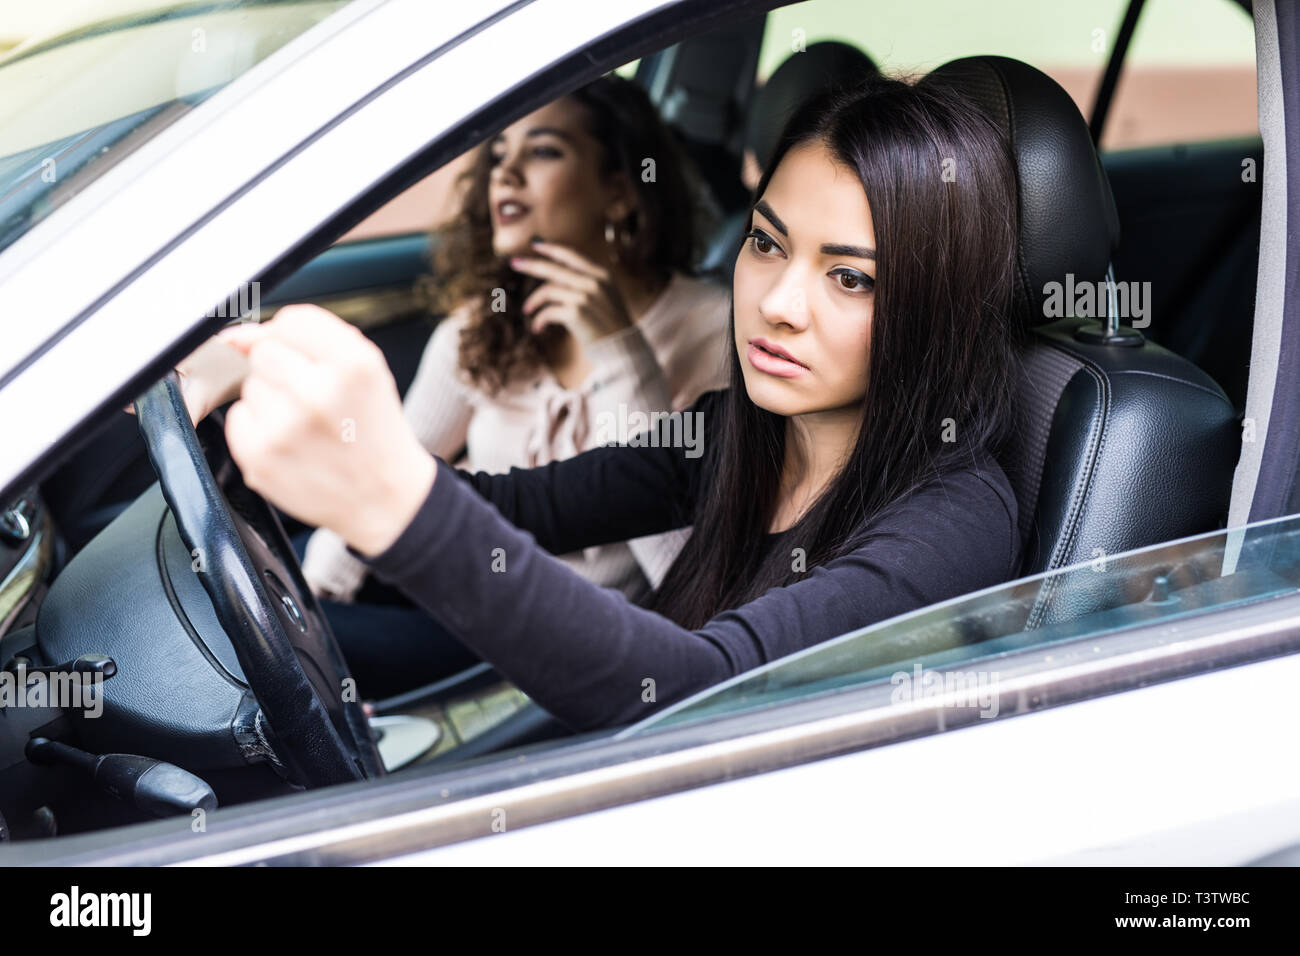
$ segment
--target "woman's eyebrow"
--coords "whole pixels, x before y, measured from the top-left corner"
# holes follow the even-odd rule
[[[538,127],[529,130],[526,136],[531,137],[546,135],[552,135],[569,142],[573,142],[573,137],[565,130],[553,127]]]
[[[876,255],[875,250],[869,247],[840,244],[824,244],[819,248],[822,254],[834,256],[845,256],[875,260]]]
[[[783,222],[773,211],[768,203],[764,200],[760,200],[754,205],[754,210],[760,213],[771,222],[776,229],[784,236],[788,238],[788,232],[787,228]]]
[[[874,260],[876,256],[875,250],[870,247],[841,244],[829,243],[821,245],[820,252],[825,255],[854,257]],[[754,207],[754,211],[759,212],[772,223],[775,228],[784,236],[788,238],[788,230],[786,226],[765,200],[759,200]]]
[[[573,139],[572,135],[562,129],[553,127],[538,127],[529,130],[525,135],[526,138],[535,137],[545,135],[552,135],[562,139],[569,143],[573,143]],[[491,141],[492,145],[504,140],[504,132],[497,134]]]

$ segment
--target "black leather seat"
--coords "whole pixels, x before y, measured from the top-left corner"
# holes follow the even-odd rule
[[[1202,370],[1128,328],[1107,340],[1098,321],[1088,316],[1050,315],[1047,283],[1105,281],[1120,232],[1109,184],[1080,113],[1069,95],[1043,72],[1011,58],[984,56],[953,60],[921,81],[960,89],[1008,132],[1015,156],[1019,180],[1020,232],[1017,308],[1031,329],[1019,369],[1018,429],[1001,457],[1018,498],[1025,553],[1020,573],[1030,575],[1221,527],[1225,522],[1233,473],[1240,449],[1239,419],[1223,390]],[[1114,606],[1130,597],[1103,571],[1043,582],[1025,625],[1034,629]]]

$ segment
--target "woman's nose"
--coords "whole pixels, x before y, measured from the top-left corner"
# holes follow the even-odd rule
[[[493,169],[493,176],[500,182],[516,185],[521,183],[523,179],[521,167],[517,156],[507,153]]]
[[[759,304],[759,312],[767,322],[774,324],[784,324],[797,329],[806,327],[808,320],[807,296],[804,285],[796,274],[797,270],[787,269],[762,298]]]

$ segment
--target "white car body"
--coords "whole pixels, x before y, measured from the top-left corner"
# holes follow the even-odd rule
[[[1058,706],[1036,706],[948,730],[941,722],[899,741],[869,746],[852,735],[879,711],[849,711],[538,779],[398,811],[366,811],[374,782],[337,788],[330,812],[312,822],[298,797],[281,822],[241,839],[237,824],[266,810],[232,810],[232,837],[154,858],[201,865],[283,861],[498,865],[520,863],[1241,864],[1300,841],[1300,764],[1279,754],[1277,734],[1292,730],[1300,659],[1293,647],[1272,657],[1149,685],[1112,683]],[[492,124],[482,109],[642,17],[676,6],[659,0],[482,0],[474,4],[402,0],[358,0],[273,54],[136,150],[0,254],[0,315],[8,316],[7,347],[0,361],[0,420],[7,422],[0,485],[11,489],[33,474],[57,441],[110,404],[130,401],[129,385],[195,339],[198,317],[259,276],[396,170],[442,142],[448,159],[474,141]],[[1136,658],[1100,655],[1052,678],[1077,682],[1134,667]],[[1250,639],[1225,624],[1197,638],[1205,648]],[[1300,609],[1285,621],[1249,625],[1300,632]],[[107,841],[84,858],[115,860]],[[1176,632],[1152,643],[1165,652],[1182,639]],[[500,826],[470,828],[466,819],[497,820]]]

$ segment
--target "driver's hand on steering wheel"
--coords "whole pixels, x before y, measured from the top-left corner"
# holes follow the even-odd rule
[[[211,412],[237,397],[249,369],[249,362],[245,354],[225,341],[218,335],[205,342],[175,366],[179,378],[182,394],[194,425],[198,424]],[[125,407],[126,412],[134,414],[134,403]]]
[[[420,443],[404,417],[401,397],[382,351],[353,326],[317,305],[284,306],[268,323],[240,325],[223,330],[212,340],[247,356],[248,367],[238,401],[228,409],[225,421],[226,442],[246,485],[275,506],[312,526],[330,528],[362,554],[376,555],[387,549],[408,525],[427,496],[436,475],[436,462]]]

